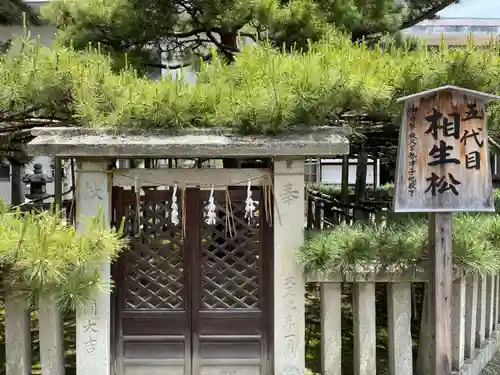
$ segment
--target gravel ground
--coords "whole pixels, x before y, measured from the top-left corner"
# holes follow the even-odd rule
[[[500,352],[498,352],[493,358],[487,366],[481,371],[480,375],[499,375],[500,373]]]

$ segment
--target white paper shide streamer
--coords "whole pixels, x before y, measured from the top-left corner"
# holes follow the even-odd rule
[[[213,195],[214,193],[214,186],[212,186],[207,206],[205,207],[207,211],[206,214],[206,218],[205,222],[209,225],[215,225],[216,223],[216,211],[215,213],[216,208]]]
[[[246,203],[245,210],[245,217],[250,223],[250,221],[254,216],[254,212],[256,209],[255,203],[253,199],[252,198],[251,184],[251,180],[248,181],[247,192],[247,197],[245,203]]]
[[[178,188],[177,184],[175,184],[173,190],[171,208],[171,221],[173,225],[178,225],[179,223],[179,217],[177,199],[177,194]]]

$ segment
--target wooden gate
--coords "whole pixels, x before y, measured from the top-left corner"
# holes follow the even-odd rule
[[[264,209],[258,209],[258,216],[249,222],[244,218],[246,189],[232,188],[227,191],[215,191],[217,223],[209,226],[204,219],[204,211],[210,192],[196,188],[186,189],[182,199],[178,199],[180,225],[173,225],[170,218],[172,190],[145,189],[140,197],[132,190],[114,187],[113,194],[114,218],[125,217],[125,231],[130,240],[130,249],[123,254],[112,271],[116,286],[113,302],[115,325],[112,340],[117,343],[114,351],[116,374],[121,375],[261,375],[270,373],[272,366],[270,355],[272,351],[272,233]],[[253,199],[260,203],[257,207],[264,207],[262,189],[254,188]]]

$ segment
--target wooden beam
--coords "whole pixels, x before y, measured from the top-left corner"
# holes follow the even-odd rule
[[[56,205],[60,208],[61,207],[63,190],[63,171],[62,160],[63,159],[55,157],[54,160],[55,177],[54,180],[54,194],[55,196],[54,201]]]
[[[429,256],[431,263],[431,271],[429,287],[429,302],[428,306],[430,334],[430,375],[437,375],[450,374],[452,361],[451,348],[451,310],[452,276],[453,271],[452,264],[452,213],[429,213]]]

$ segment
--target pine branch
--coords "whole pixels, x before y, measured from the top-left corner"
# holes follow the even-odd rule
[[[461,0],[443,0],[438,4],[433,6],[427,10],[422,12],[416,16],[410,18],[405,21],[400,25],[399,30],[403,30],[411,27],[425,20],[432,18],[439,12],[443,10],[447,7],[451,5],[459,2]]]
[[[437,17],[437,13],[449,6],[460,1],[461,0],[434,0],[438,3],[427,8],[423,7],[418,11],[414,10],[397,28],[398,31],[404,30],[413,26],[423,21]],[[358,28],[360,29],[352,31],[352,40],[355,42],[365,41],[371,44],[377,43],[387,32],[386,26],[383,24],[375,24],[368,27],[363,24]]]
[[[235,53],[240,52],[239,49],[228,45],[226,45],[218,41],[212,33],[213,32],[207,32],[207,36],[212,43],[222,52],[227,53]],[[220,30],[219,35],[223,32],[221,31]]]
[[[24,0],[2,0],[0,4],[0,25],[22,25],[25,17],[27,22],[32,25],[40,25],[41,21],[38,15],[31,6],[27,4]]]

